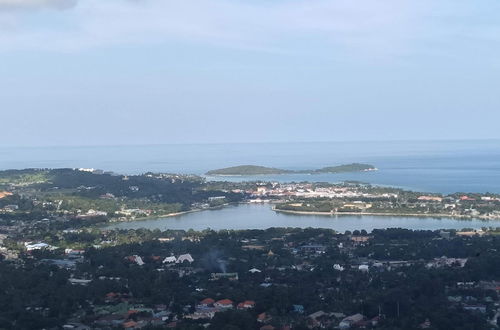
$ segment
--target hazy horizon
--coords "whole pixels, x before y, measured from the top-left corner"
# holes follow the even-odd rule
[[[0,148],[68,148],[105,147],[127,147],[154,146],[197,145],[231,145],[240,144],[242,145],[251,144],[313,144],[344,143],[349,144],[356,143],[402,143],[409,142],[426,143],[467,142],[496,142],[496,141],[500,142],[500,138],[470,138],[466,139],[409,139],[379,140],[375,139],[367,140],[333,140],[311,141],[260,141],[256,142],[250,141],[239,141],[191,142],[165,143],[146,143],[106,144],[69,144],[47,145],[0,145]]]

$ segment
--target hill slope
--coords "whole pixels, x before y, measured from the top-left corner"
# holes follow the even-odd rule
[[[295,171],[276,168],[252,165],[243,165],[230,167],[208,171],[206,175],[218,175],[222,176],[225,175],[229,176],[234,175],[265,175],[288,174],[310,174],[333,173],[358,172],[361,171],[371,171],[376,169],[373,165],[357,163],[350,164],[346,164],[337,166],[332,166],[314,170],[303,170]]]

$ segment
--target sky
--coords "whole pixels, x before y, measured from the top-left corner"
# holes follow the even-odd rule
[[[250,142],[469,139],[500,139],[500,1],[493,0],[177,0],[0,0],[0,98],[1,146],[94,145]]]

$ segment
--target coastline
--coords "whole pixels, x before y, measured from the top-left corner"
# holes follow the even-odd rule
[[[329,212],[307,211],[302,211],[284,210],[278,209],[274,206],[271,207],[272,211],[289,214],[304,215],[315,215],[332,217],[333,216],[382,216],[405,217],[443,218],[450,218],[460,220],[478,220],[482,221],[499,220],[500,218],[482,217],[481,216],[477,217],[466,215],[457,215],[433,213],[434,214],[406,213],[373,212]],[[142,221],[180,216],[187,214],[209,210],[218,210],[232,205],[253,204],[249,202],[242,202],[238,203],[229,203],[217,206],[206,208],[201,208],[178,212],[159,215],[155,215],[126,220],[118,220],[107,222],[110,223],[118,223],[127,222]],[[268,204],[275,204],[272,202],[268,202]]]
[[[132,219],[122,220],[115,220],[107,222],[108,224],[111,223],[123,223],[128,222],[141,221],[166,218],[172,217],[179,216],[191,213],[204,211],[207,210],[215,210],[223,208],[232,205],[234,205],[234,203],[226,203],[226,204],[215,206],[214,207],[202,208],[193,209],[185,211],[170,213],[165,214],[161,215],[153,215],[144,217],[140,217]]]
[[[402,213],[375,212],[328,212],[306,211],[280,210],[273,206],[272,211],[290,214],[305,215],[335,216],[340,216],[344,215],[349,216],[383,216],[406,217],[417,217],[440,218],[451,218],[467,220],[479,220],[483,221],[494,220],[498,220],[498,218],[494,218],[476,217],[465,215],[438,214]]]

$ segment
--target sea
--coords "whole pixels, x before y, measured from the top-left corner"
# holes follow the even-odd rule
[[[333,174],[294,174],[263,176],[207,177],[208,180],[227,180],[234,181],[257,180],[288,182],[310,181],[335,183],[350,180],[423,192],[444,193],[465,192],[500,193],[500,140],[455,140],[449,141],[319,142],[195,144],[130,145],[116,146],[0,147],[0,169],[45,168],[96,168],[123,174],[139,174],[151,171],[156,172],[192,174],[202,175],[209,170],[238,165],[259,165],[293,170],[306,169],[316,169],[324,167],[350,163],[368,163],[377,167],[378,171],[368,172]]]
[[[307,181],[336,183],[349,180],[416,191],[448,194],[458,192],[500,193],[500,140],[456,140],[448,141],[340,142],[213,144],[185,144],[58,147],[0,147],[0,169],[47,168],[95,168],[122,174],[136,174],[155,172],[203,175],[210,170],[239,165],[259,165],[293,170],[312,169],[357,162],[374,165],[379,171],[335,174],[294,174],[261,176],[207,177],[207,180],[300,182]],[[262,229],[272,227],[303,227],[330,228],[338,231],[395,227],[425,230],[500,227],[500,221],[465,220],[461,219],[390,216],[334,216],[296,215],[276,213],[269,204],[257,205],[241,204],[220,209],[195,212],[173,217],[110,224],[109,228],[130,229],[136,228],[161,229]]]

